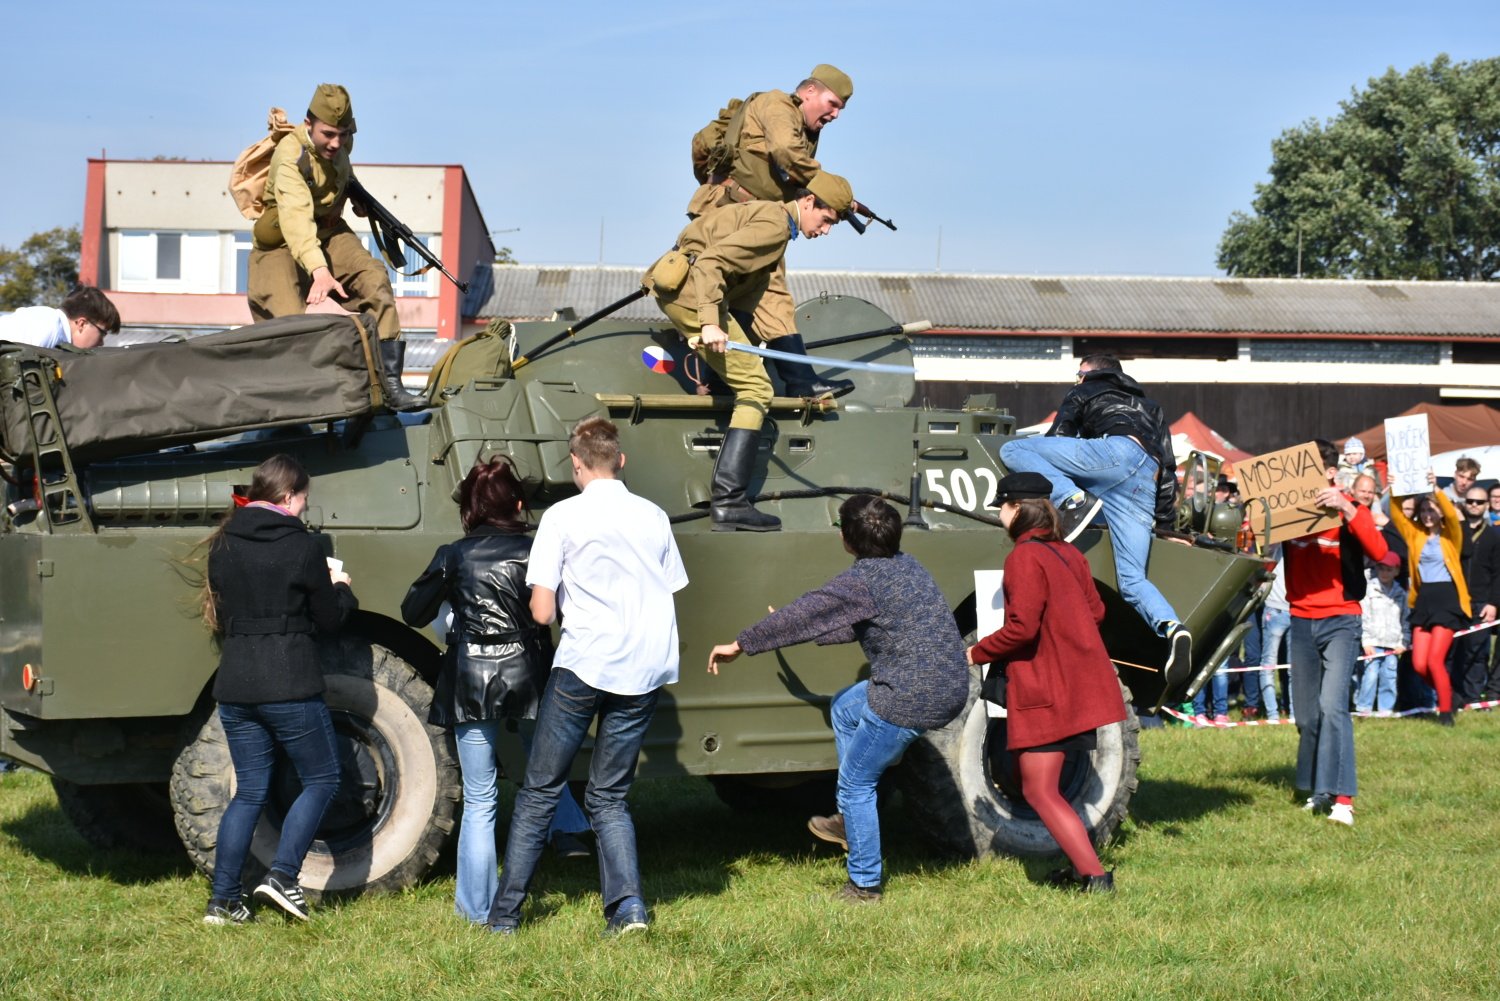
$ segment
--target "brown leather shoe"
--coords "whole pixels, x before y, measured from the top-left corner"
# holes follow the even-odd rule
[[[882,892],[880,886],[868,887],[862,887],[855,884],[850,880],[845,883],[837,893],[838,899],[848,904],[858,904],[879,903],[882,899]]]
[[[843,850],[848,851],[848,846],[842,814],[834,814],[829,816],[815,816],[809,819],[807,823],[808,830],[816,837],[824,841],[840,846]]]

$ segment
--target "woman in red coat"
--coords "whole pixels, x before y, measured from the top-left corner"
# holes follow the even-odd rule
[[[1052,873],[1052,882],[1089,891],[1113,891],[1113,874],[1103,870],[1083,823],[1060,792],[1059,783],[1066,752],[1094,750],[1096,728],[1121,721],[1127,716],[1114,669],[1097,628],[1105,613],[1085,557],[1072,545],[1062,542],[1057,513],[1050,501],[1051,483],[1038,473],[1012,473],[999,482],[995,498],[1001,520],[1015,544],[1004,565],[1004,627],[968,649],[970,663],[1003,665],[1006,675],[1007,747],[1018,760],[1023,794],[1071,862],[1073,868]]]

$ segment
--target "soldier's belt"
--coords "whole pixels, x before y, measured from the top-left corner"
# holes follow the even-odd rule
[[[756,200],[754,195],[746,189],[732,177],[724,175],[713,175],[710,179],[711,184],[724,188],[733,200],[740,203]]]

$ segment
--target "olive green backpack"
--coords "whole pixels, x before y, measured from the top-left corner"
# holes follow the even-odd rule
[[[506,320],[493,318],[482,332],[453,343],[434,366],[429,375],[423,394],[431,405],[441,405],[466,385],[476,379],[507,379],[512,377],[511,335],[513,326]]]

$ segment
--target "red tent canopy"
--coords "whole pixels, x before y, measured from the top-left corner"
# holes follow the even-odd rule
[[[1414,406],[1399,416],[1425,413],[1428,417],[1430,453],[1434,455],[1452,451],[1489,446],[1500,445],[1500,409],[1482,404],[1449,406],[1425,403]],[[1373,460],[1384,460],[1387,453],[1383,423],[1355,434],[1365,446],[1367,456]],[[1348,436],[1334,441],[1334,445],[1341,450]]]
[[[1228,463],[1251,457],[1251,453],[1238,448],[1199,418],[1195,413],[1189,411],[1170,425],[1170,430],[1173,435],[1184,435],[1193,446],[1201,451],[1210,452],[1223,457]]]

